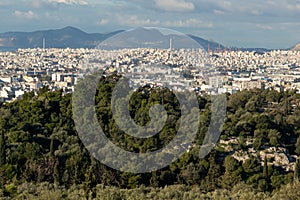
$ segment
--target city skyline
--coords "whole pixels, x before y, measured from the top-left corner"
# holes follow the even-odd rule
[[[0,4],[1,16],[1,25],[0,32],[15,31],[30,31],[61,28],[67,26],[74,26],[90,33],[99,33],[110,32],[118,30],[127,30],[131,28],[144,26],[151,27],[164,27],[183,32],[183,33],[196,35],[203,38],[216,41],[227,46],[248,47],[279,48],[289,48],[300,42],[300,28],[298,20],[300,16],[300,0],[270,1],[259,2],[255,0],[250,2],[242,2],[234,0],[228,1],[213,0],[208,2],[203,0],[198,1],[194,0],[152,0],[148,1],[134,0],[130,1],[114,0],[107,0],[99,2],[92,0],[33,0],[27,1],[21,0],[13,1],[3,0]]]

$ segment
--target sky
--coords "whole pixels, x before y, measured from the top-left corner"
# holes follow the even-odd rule
[[[190,0],[13,0],[0,0],[0,32],[15,31],[30,31],[62,28],[66,26],[73,26],[90,33],[101,33],[110,32],[118,30],[126,30],[137,27],[159,27],[168,28],[188,34],[192,34],[206,39],[215,41],[227,46],[244,47],[288,48],[300,42],[300,0]]]

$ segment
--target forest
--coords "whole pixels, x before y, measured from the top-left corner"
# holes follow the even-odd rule
[[[9,103],[0,103],[0,198],[11,199],[247,199],[298,199],[299,193],[300,162],[297,158],[300,154],[300,95],[295,91],[278,92],[274,90],[246,90],[231,95],[227,93],[227,114],[224,126],[221,133],[220,141],[238,141],[226,148],[219,143],[215,147],[205,158],[199,159],[199,151],[209,125],[211,113],[211,97],[206,95],[198,95],[200,119],[197,135],[192,148],[169,166],[154,172],[137,174],[121,172],[110,168],[102,164],[89,153],[81,141],[75,127],[72,112],[72,94],[65,94],[61,91],[50,92],[48,87],[43,87],[36,95],[32,92],[25,93],[22,99]],[[112,142],[125,150],[140,153],[157,150],[164,147],[174,138],[178,128],[178,121],[181,115],[178,101],[173,93],[167,89],[161,88],[143,87],[134,92],[130,100],[129,112],[132,118],[136,123],[142,126],[149,122],[149,110],[153,104],[160,103],[166,109],[168,116],[166,124],[158,134],[151,138],[141,139],[135,138],[121,131],[113,118],[111,106],[112,91],[120,77],[115,75],[100,78],[95,98],[95,108],[99,122],[106,135]],[[293,155],[289,161],[294,168],[290,171],[279,165],[274,164],[274,158],[259,156],[261,152],[271,147],[285,149],[288,156]],[[249,156],[242,160],[236,159],[235,152],[245,153]],[[249,154],[251,148],[255,153]]]

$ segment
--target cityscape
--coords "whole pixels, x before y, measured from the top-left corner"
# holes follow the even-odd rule
[[[229,0],[134,0],[130,1],[118,0],[0,0],[0,199],[15,200],[190,200],[204,199],[209,200],[300,200],[300,0],[245,1]]]
[[[107,74],[111,74],[116,73],[122,75],[128,75],[138,73],[142,74],[139,81],[145,84],[160,84],[147,77],[146,69],[146,65],[154,65],[159,62],[162,66],[168,66],[171,70],[170,74],[177,75],[167,80],[162,80],[162,82],[167,82],[171,85],[177,85],[180,76],[191,89],[196,91],[201,94],[217,94],[228,93],[232,94],[247,89],[273,89],[279,92],[290,90],[295,90],[300,91],[300,51],[274,50],[270,52],[216,51],[205,52],[204,50],[196,51],[180,49],[140,49],[113,51],[104,51],[96,49],[46,49],[38,48],[36,49],[19,49],[14,52],[0,52],[0,60],[1,72],[0,76],[1,86],[0,97],[2,102],[9,102],[16,99],[20,99],[25,92],[34,91],[35,93],[41,88],[46,86],[52,91],[63,89],[64,93],[69,93],[73,91],[78,79],[83,77],[87,69],[92,68],[97,68],[97,70],[102,70]],[[152,73],[156,74],[160,71],[159,67],[154,67]],[[92,57],[100,62],[97,63],[87,62]],[[110,55],[118,55],[118,58],[113,60]]]

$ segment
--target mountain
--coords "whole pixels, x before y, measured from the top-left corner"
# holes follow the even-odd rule
[[[125,31],[119,31],[108,33],[87,33],[77,28],[71,27],[69,26],[61,29],[49,30],[45,30],[30,32],[12,32],[0,33],[0,49],[5,50],[11,50],[19,48],[35,48],[43,46],[43,40],[45,37],[46,44],[46,48],[93,48],[106,39],[116,35],[117,38],[118,34]],[[153,44],[160,40],[163,41],[163,46],[169,45],[169,41],[170,35],[167,36],[155,29],[138,28],[134,33],[130,33],[131,35],[127,32],[121,34],[124,40],[128,40],[130,42],[137,43],[138,41],[129,40],[132,38],[138,38],[138,40],[143,41],[149,40],[148,44]],[[188,35],[193,39],[201,45],[206,51],[209,46],[212,51],[219,48],[224,49],[225,47],[215,42],[209,41],[193,35]],[[171,36],[174,38],[174,45],[176,49],[176,43],[183,43],[188,44],[188,41],[182,41],[188,37],[175,36]],[[135,44],[127,44],[132,46]],[[123,37],[127,35],[129,37]]]
[[[293,47],[289,50],[296,51],[300,51],[300,43],[297,44]]]
[[[170,48],[170,44],[174,48],[178,49],[181,48],[204,48],[203,44],[207,45],[208,41],[194,36],[191,38],[190,36],[168,30],[153,28],[137,28],[127,31],[123,32],[112,37],[108,39],[99,45],[98,48],[111,50],[115,49],[132,48],[159,48],[166,49]]]
[[[192,35],[189,35],[190,37],[196,41],[206,50],[210,49],[211,50],[215,50],[219,49],[220,50],[224,50],[225,48],[225,46],[224,46],[219,43],[212,41],[206,40],[202,38]]]
[[[28,48],[35,48],[43,46],[43,39],[45,38],[47,48],[68,48],[66,47],[75,48],[91,48],[95,46],[100,42],[111,36],[116,34],[120,32],[120,31],[104,34],[97,33],[89,34],[84,32],[79,29],[69,26],[61,29],[52,30],[48,30],[29,32],[8,32],[0,34],[0,48],[5,49]]]

